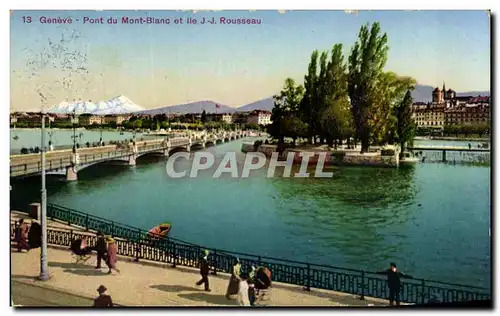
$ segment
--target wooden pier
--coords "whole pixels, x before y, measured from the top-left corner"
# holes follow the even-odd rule
[[[442,161],[446,163],[446,152],[450,151],[451,152],[467,152],[486,153],[490,153],[490,148],[475,148],[471,147],[471,148],[464,146],[418,146],[414,147],[410,147],[406,149],[409,151],[413,151],[411,152],[420,151],[441,151],[442,153]]]

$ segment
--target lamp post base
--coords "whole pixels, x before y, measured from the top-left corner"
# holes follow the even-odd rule
[[[37,278],[38,281],[46,281],[50,279],[52,277],[49,275],[39,275]]]

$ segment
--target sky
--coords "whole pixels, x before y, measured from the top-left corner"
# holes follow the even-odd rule
[[[486,11],[363,11],[349,14],[343,11],[200,11],[12,11],[11,19],[11,110],[29,110],[52,106],[66,100],[78,99],[101,101],[123,94],[145,109],[211,99],[225,105],[236,107],[269,97],[279,92],[286,78],[290,77],[302,84],[313,49],[330,51],[334,44],[342,42],[346,59],[362,25],[379,21],[383,32],[387,32],[389,49],[386,70],[415,78],[419,84],[441,87],[444,80],[447,87],[459,92],[490,90],[490,18]],[[79,54],[69,63],[71,70],[64,70],[65,64],[62,58],[39,57],[41,52],[61,52],[53,46],[64,37],[67,41],[74,33],[79,35],[62,46],[68,53]],[[200,24],[203,18],[210,21],[213,16],[218,23],[221,17],[260,19],[262,24],[246,25]],[[151,25],[143,24],[121,24],[122,17],[138,18],[147,16],[170,19],[170,24]],[[58,17],[67,21],[70,17],[73,23],[41,23],[45,20]],[[61,79],[67,80],[71,77],[72,87],[64,87]],[[88,23],[91,18],[97,21],[102,17],[104,24]],[[186,24],[189,18],[198,20],[198,24]],[[117,19],[117,24],[106,23],[109,18]],[[183,24],[175,24],[174,19],[181,19]],[[44,65],[32,61],[45,61]],[[41,102],[40,93],[46,98]]]

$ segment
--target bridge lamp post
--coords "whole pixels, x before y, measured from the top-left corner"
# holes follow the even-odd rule
[[[47,248],[47,199],[46,186],[45,153],[45,115],[42,109],[41,114],[41,148],[40,152],[41,158],[41,210],[40,214],[41,232],[41,244],[40,267],[40,276],[39,276],[41,280],[47,280],[49,277],[48,271]]]
[[[72,114],[72,118],[73,136],[73,152],[76,152],[76,119],[76,114],[75,109]]]

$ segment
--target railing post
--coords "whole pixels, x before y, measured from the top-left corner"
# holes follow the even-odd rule
[[[68,225],[71,225],[71,217],[72,213],[70,208],[68,211],[68,216],[67,221]]]
[[[111,236],[114,237],[114,221],[111,221]]]
[[[360,300],[364,300],[365,298],[365,274],[364,270],[362,270],[361,275],[361,286],[362,288]]]
[[[310,271],[310,265],[311,264],[307,263],[307,275],[306,286],[305,290],[310,291],[310,278],[311,280]]]
[[[176,266],[177,253],[176,248],[176,243],[175,241],[171,244],[173,244],[173,263],[172,267],[175,268]]]
[[[139,262],[139,258],[141,245],[141,239],[142,241],[140,234],[140,230],[138,233],[138,238],[137,238],[135,250],[136,254],[136,258],[134,260],[135,262]]]
[[[421,303],[424,304],[425,302],[425,281],[423,278],[421,281],[422,290],[421,295]]]
[[[86,214],[85,223],[85,228],[87,232],[89,229],[89,216],[90,215]]]
[[[217,257],[218,259],[217,255],[217,251],[218,250],[214,249],[213,259],[213,263],[214,269],[212,274],[215,275],[217,275],[217,268],[218,266],[217,262],[218,264]]]

